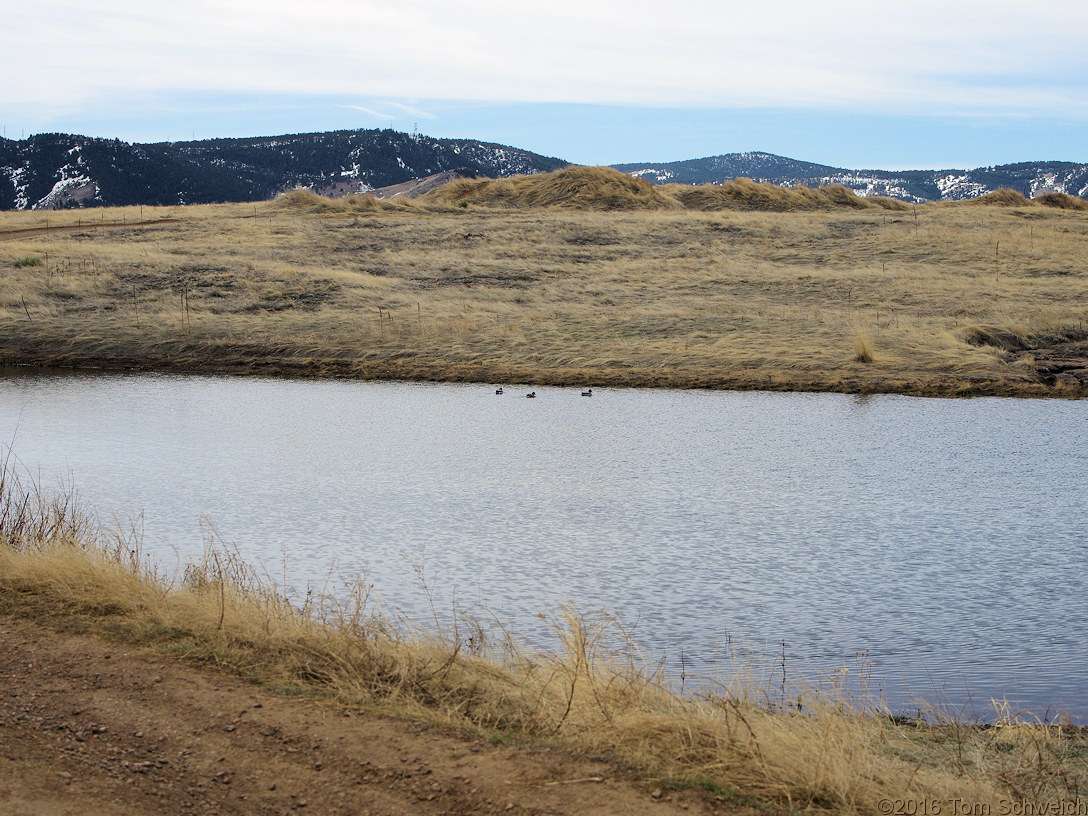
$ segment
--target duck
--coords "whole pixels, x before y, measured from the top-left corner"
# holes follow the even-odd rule
[[[503,388],[501,386],[495,390],[495,394],[498,395],[502,395],[504,392]]]
[[[586,397],[592,397],[592,390],[591,388],[581,392],[581,396]]]
[[[537,396],[536,395],[535,391],[534,391],[527,394],[526,393],[526,398],[534,398]]]

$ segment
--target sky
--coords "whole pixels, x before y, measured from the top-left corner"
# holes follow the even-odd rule
[[[654,163],[746,151],[765,151],[798,159],[854,169],[963,169],[1022,161],[1057,160],[1088,162],[1088,4],[1077,0],[821,0],[654,0],[306,0],[1,0],[4,66],[0,87],[0,134],[12,140],[43,132],[64,132],[142,142],[270,135],[356,128],[381,128],[503,143],[581,164]]]

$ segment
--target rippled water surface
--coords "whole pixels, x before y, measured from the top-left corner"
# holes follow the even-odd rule
[[[386,604],[417,616],[431,615],[417,572],[420,565],[439,611],[485,607],[531,642],[546,637],[538,614],[569,600],[582,610],[617,609],[647,653],[690,675],[755,663],[768,686],[780,682],[784,650],[787,674],[823,678],[847,667],[851,684],[871,670],[870,688],[897,710],[912,710],[918,697],[987,715],[991,697],[1040,714],[1065,711],[1088,720],[1088,402],[1001,399],[945,400],[901,397],[603,389],[584,399],[577,389],[536,388],[537,399],[524,399],[527,388],[445,385],[7,372],[0,382],[0,440],[47,485],[65,480],[102,513],[142,517],[147,549],[170,563],[200,555],[209,525],[246,557],[299,587],[364,573]]]

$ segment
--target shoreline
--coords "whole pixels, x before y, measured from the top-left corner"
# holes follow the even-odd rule
[[[374,806],[380,790],[436,805],[411,805],[422,814],[531,813],[551,800],[541,788],[572,776],[590,798],[605,791],[627,798],[616,812],[638,812],[672,802],[704,812],[815,812],[886,816],[882,803],[894,798],[993,805],[1031,790],[1033,800],[1082,800],[1088,785],[1088,727],[1007,716],[991,725],[955,721],[935,710],[932,724],[859,709],[851,696],[806,694],[803,710],[775,702],[754,682],[686,698],[669,687],[658,666],[647,666],[630,647],[610,647],[607,627],[567,607],[550,618],[560,645],[551,653],[526,650],[509,634],[493,643],[480,620],[437,631],[400,624],[369,607],[365,586],[341,601],[318,595],[296,603],[235,554],[216,548],[172,577],[145,558],[139,539],[104,527],[72,497],[25,490],[7,466],[0,473],[0,642],[20,643],[0,665],[9,680],[0,745],[9,733],[19,733],[29,765],[0,756],[0,769],[14,768],[19,783],[58,777],[118,794],[131,774],[144,796],[173,786],[214,811],[224,790],[275,803],[323,778],[330,782],[325,812],[336,813],[341,791]],[[425,761],[442,790],[392,784],[384,769],[376,787],[367,765],[398,766],[443,741],[443,735],[456,735]],[[490,771],[477,766],[470,775],[492,779],[454,802],[448,795],[471,744],[528,748],[531,753],[489,751]],[[278,708],[305,701],[307,721],[253,723]],[[68,645],[49,646],[52,636],[16,631],[7,621],[22,618],[60,633]],[[326,718],[337,724],[329,741],[304,742]],[[587,801],[554,806],[557,813],[598,813]],[[98,762],[100,745],[131,763]],[[371,731],[383,716],[392,723],[383,737]],[[424,735],[414,747],[404,747],[408,730]],[[503,790],[520,792],[515,802],[495,801]],[[380,744],[393,744],[396,755],[374,756]],[[83,703],[66,701],[74,683]],[[283,776],[285,791],[273,793],[276,776]]]
[[[1088,398],[1088,389],[1066,384],[974,382],[953,377],[930,382],[877,380],[855,376],[829,380],[814,378],[772,378],[753,373],[748,375],[663,371],[643,372],[591,371],[536,371],[514,369],[509,366],[437,366],[385,363],[368,365],[342,360],[293,362],[258,358],[208,362],[134,358],[98,358],[69,353],[53,355],[14,354],[0,346],[0,367],[111,373],[151,373],[185,375],[258,376],[299,380],[343,380],[569,387],[742,391],[763,391],[783,393],[835,393],[860,396],[893,395],[927,398],[969,399],[979,397],[1080,400]]]
[[[1015,719],[991,723],[920,720],[852,709],[848,700],[807,698],[804,712],[765,707],[732,695],[689,699],[669,692],[641,668],[613,669],[595,656],[594,636],[571,617],[571,654],[521,654],[510,664],[422,633],[359,636],[284,607],[254,615],[254,603],[268,605],[235,583],[191,584],[164,592],[123,562],[93,554],[62,567],[48,544],[23,555],[0,552],[0,591],[0,643],[14,660],[0,661],[8,692],[0,715],[16,727],[3,729],[23,746],[19,759],[0,757],[13,782],[0,787],[0,804],[22,796],[69,804],[90,789],[127,804],[154,802],[164,789],[212,812],[233,800],[236,813],[263,813],[269,803],[292,809],[301,799],[336,814],[347,796],[354,803],[449,816],[489,813],[623,814],[689,812],[714,814],[809,813],[884,815],[881,802],[901,798],[992,807],[1032,787],[1034,801],[1085,803],[1078,792],[1088,777],[1088,726]],[[523,661],[548,665],[553,676],[542,688],[514,665]],[[102,750],[127,759],[116,766],[96,762]]]

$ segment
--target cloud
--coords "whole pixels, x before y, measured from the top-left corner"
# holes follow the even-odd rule
[[[434,120],[438,118],[435,114],[422,110],[417,107],[390,100],[384,100],[376,104],[380,107],[372,107],[356,104],[337,104],[336,107],[361,112],[377,120],[385,122],[393,122],[406,119],[417,120],[421,119]]]
[[[496,0],[313,0],[304,4],[282,0],[181,0],[167,5],[134,0],[36,0],[5,13],[6,65],[21,66],[14,80],[0,84],[0,104],[64,108],[119,94],[190,91],[316,94],[407,100],[358,110],[378,118],[434,118],[411,104],[412,99],[579,103],[648,106],[769,107],[952,114],[1088,114],[1088,62],[1081,35],[1088,27],[1088,5],[1054,0],[990,0],[985,4],[914,0],[909,4],[848,0],[760,0],[674,0],[666,6],[646,0],[588,3],[583,0],[555,0],[547,4],[513,4]]]
[[[337,106],[343,108],[362,112],[376,119],[387,120],[391,118],[388,114],[364,106],[343,104]]]
[[[409,116],[432,120],[438,118],[433,114],[422,110],[416,107],[396,102],[388,102],[389,106]]]

